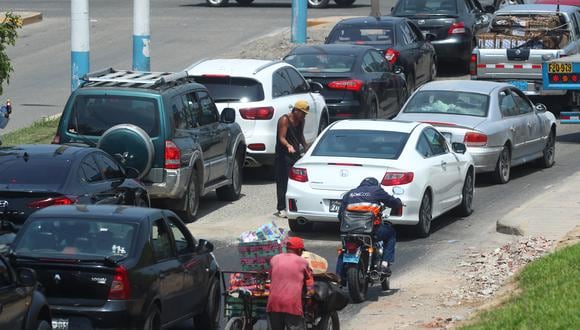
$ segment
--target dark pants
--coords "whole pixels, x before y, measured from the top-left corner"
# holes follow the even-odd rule
[[[275,161],[275,176],[277,191],[277,211],[286,210],[286,203],[285,198],[287,190],[288,182],[289,172],[294,162],[289,161],[286,156],[276,156]]]
[[[272,330],[305,330],[306,326],[304,318],[301,316],[284,313],[269,312],[268,315],[269,328]]]

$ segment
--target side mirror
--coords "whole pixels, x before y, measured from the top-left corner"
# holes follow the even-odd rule
[[[548,110],[546,105],[542,103],[537,103],[535,106],[536,111],[540,112],[544,112]]]
[[[214,249],[214,247],[212,243],[204,239],[199,239],[197,249],[198,252],[205,253],[209,253],[213,251]]]
[[[487,13],[491,14],[495,12],[496,10],[496,8],[495,7],[491,5],[488,5],[484,7],[484,12]]]
[[[134,179],[139,177],[140,176],[140,172],[136,168],[130,167],[126,167],[125,170],[126,178],[130,179]]]
[[[18,276],[18,278],[21,285],[24,286],[30,287],[31,286],[35,286],[37,282],[37,278],[36,274],[34,270],[29,268],[20,268],[17,270]]]
[[[399,66],[395,66],[397,65],[393,66],[393,72],[396,74],[400,74],[404,72],[404,71],[403,67]]]
[[[321,92],[324,88],[322,84],[320,83],[309,80],[308,81],[308,82],[310,86],[310,91],[314,93],[321,93]]]
[[[221,113],[220,117],[220,121],[224,123],[230,124],[235,122],[235,110],[232,108],[224,108]]]
[[[452,148],[455,153],[457,153],[464,154],[466,151],[466,145],[463,143],[455,142],[453,143],[452,144]]]
[[[436,39],[436,35],[431,33],[427,33],[425,36],[425,40],[429,42],[434,41]]]

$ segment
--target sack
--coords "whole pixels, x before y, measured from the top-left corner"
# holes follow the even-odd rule
[[[353,212],[345,211],[342,219],[340,225],[340,233],[364,234],[368,234],[372,233],[373,227],[373,222],[375,215],[371,212]]]
[[[316,281],[314,285],[316,294],[315,298],[320,304],[320,309],[324,312],[340,311],[349,304],[349,299],[338,286],[337,284],[330,282]]]
[[[312,270],[313,274],[323,274],[327,272],[328,268],[328,263],[326,259],[318,255],[308,251],[303,251],[302,256],[302,257],[308,261],[309,265]]]

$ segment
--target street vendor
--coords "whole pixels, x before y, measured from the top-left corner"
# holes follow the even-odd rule
[[[302,239],[298,237],[292,237],[288,239],[286,247],[288,252],[276,255],[270,260],[270,273],[271,281],[270,292],[267,305],[268,320],[271,330],[282,330],[286,329],[291,330],[306,329],[303,308],[303,295],[311,296],[313,293],[314,279],[308,263],[301,255],[304,250],[304,243]]]

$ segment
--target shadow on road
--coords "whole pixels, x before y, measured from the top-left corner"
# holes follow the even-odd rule
[[[574,133],[566,134],[557,136],[556,141],[560,143],[580,143],[580,132],[576,132]]]
[[[440,62],[442,63],[438,63],[438,72],[437,77],[440,78],[446,78],[444,79],[455,78],[457,79],[462,78],[469,79],[468,73],[464,65],[459,65],[456,63]]]

